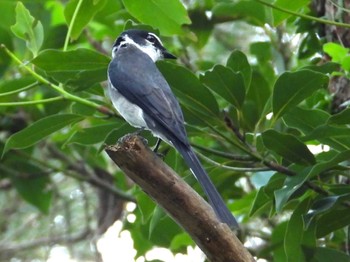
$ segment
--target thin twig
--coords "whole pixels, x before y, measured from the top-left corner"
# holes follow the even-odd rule
[[[237,155],[226,152],[221,151],[206,147],[202,146],[198,144],[191,143],[191,146],[205,152],[231,160],[239,162],[251,162],[255,160],[252,157],[243,155]]]
[[[91,234],[91,230],[89,229],[85,229],[85,230],[77,234],[71,235],[65,236],[67,235],[62,235],[58,236],[41,238],[34,240],[23,242],[25,243],[17,244],[11,243],[0,245],[0,253],[3,254],[12,254],[29,249],[37,248],[42,246],[45,245],[49,245],[67,243],[75,243],[84,240]]]
[[[2,48],[14,61],[16,63],[22,67],[23,68],[40,82],[45,84],[47,85],[59,93],[65,98],[69,100],[74,101],[87,106],[92,107],[104,114],[110,115],[114,115],[114,113],[110,111],[107,107],[104,106],[91,101],[72,94],[68,92],[60,86],[57,85],[51,82],[33,70],[31,67],[24,63],[13,53],[3,44],[0,44],[0,48]]]
[[[55,102],[66,99],[62,96],[58,96],[60,97],[54,97],[45,99],[37,100],[28,101],[12,102],[2,102],[1,101],[0,106],[26,106],[40,104]]]
[[[64,44],[63,51],[66,51],[68,48],[69,42],[73,28],[75,22],[78,14],[82,5],[82,4],[84,0],[79,0],[77,4],[73,14],[69,23],[68,29],[65,40]]]
[[[247,146],[248,146],[245,140],[245,139],[244,135],[241,134],[238,127],[237,126],[233,121],[228,114],[228,112],[224,111],[224,120],[226,125],[236,136],[241,142]]]
[[[58,150],[53,146],[49,145],[48,148],[51,154],[56,158],[60,159],[64,162],[68,164],[68,168],[75,171],[75,172],[80,175],[75,176],[75,178],[88,182],[93,185],[99,187],[101,187],[108,190],[122,199],[132,202],[136,202],[136,200],[132,196],[121,190],[112,185],[105,182],[105,181],[101,180],[93,174],[67,156]]]
[[[0,97],[2,96],[6,96],[11,95],[25,91],[26,91],[38,85],[39,84],[36,80],[36,82],[30,84],[24,87],[14,90],[2,93],[0,93]]]
[[[277,6],[273,4],[266,2],[262,0],[254,0],[264,5],[285,13],[298,17],[302,18],[316,22],[324,24],[334,25],[335,26],[347,28],[350,28],[350,24],[347,24],[319,18],[317,17],[307,15],[300,13],[295,12],[282,7]]]
[[[203,159],[209,163],[217,167],[233,171],[242,172],[253,172],[266,171],[271,170],[267,167],[251,167],[253,168],[245,167],[238,167],[228,166],[217,162],[213,160],[198,152],[196,153]]]

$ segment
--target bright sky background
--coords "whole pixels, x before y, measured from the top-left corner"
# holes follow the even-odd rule
[[[145,257],[135,258],[136,254],[136,250],[133,247],[133,241],[130,232],[126,230],[122,230],[123,224],[121,221],[116,221],[97,242],[97,247],[102,256],[104,262],[143,262],[147,260],[149,261],[157,259],[167,262],[201,262],[205,260],[205,256],[201,250],[197,247],[187,247],[187,254],[177,254],[175,255],[166,248],[155,248],[148,252]],[[79,261],[71,259],[67,248],[63,246],[56,246],[51,249],[48,262],[91,262],[89,261]],[[129,203],[126,208],[129,212],[136,208],[136,204]],[[133,214],[129,214],[127,217],[128,221],[132,223],[133,218]]]
[[[144,262],[145,258],[140,258],[136,260],[135,259],[136,252],[133,247],[133,242],[131,236],[129,232],[125,230],[121,231],[122,227],[122,223],[118,220],[113,226],[109,228],[102,238],[98,242],[98,248],[102,254],[104,262],[114,262],[118,259],[117,261],[124,262]],[[187,251],[188,255],[179,254],[173,255],[168,249],[162,248],[156,248],[147,253],[145,257],[149,260],[159,259],[168,262],[192,262],[194,261],[199,262],[204,261],[205,257],[201,250],[197,247],[195,248],[189,247]]]

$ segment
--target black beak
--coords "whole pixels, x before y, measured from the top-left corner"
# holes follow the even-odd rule
[[[163,57],[165,58],[172,59],[176,59],[177,57],[172,54],[165,49],[163,50],[162,51]]]

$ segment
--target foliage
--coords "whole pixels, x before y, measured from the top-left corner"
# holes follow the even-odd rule
[[[329,79],[335,75],[349,76],[349,49],[335,43],[327,43],[318,33],[309,8],[310,1],[302,0],[277,0],[272,4],[280,9],[271,9],[271,2],[249,0],[239,1],[185,1],[186,9],[179,0],[165,1],[140,1],[72,0],[64,1],[1,1],[2,21],[0,28],[0,102],[1,188],[7,191],[1,195],[3,217],[0,223],[5,242],[0,242],[3,259],[46,258],[45,249],[33,248],[51,244],[54,238],[16,250],[16,244],[39,238],[45,233],[62,236],[56,243],[68,246],[72,255],[78,259],[92,259],[95,255],[82,245],[70,244],[81,241],[87,246],[86,237],[98,232],[103,233],[100,218],[109,226],[118,218],[123,219],[123,227],[131,233],[139,257],[156,246],[165,247],[175,253],[184,251],[186,246],[194,244],[183,231],[138,188],[132,185],[104,154],[103,145],[112,143],[132,130],[113,110],[104,92],[109,53],[115,37],[125,29],[136,27],[147,28],[160,33],[166,47],[180,58],[175,62],[162,61],[157,64],[180,101],[185,116],[188,134],[211,177],[232,211],[239,219],[244,232],[239,238],[248,243],[254,256],[271,261],[331,261],[350,261],[347,254],[350,213],[349,159],[350,155],[349,108],[333,116],[329,112],[330,95],[327,89]],[[119,200],[137,201],[137,208],[129,213],[136,215],[136,220],[131,222],[116,214],[107,222],[108,208],[101,192],[109,192],[116,200],[111,208],[116,208]],[[197,185],[181,158],[171,149],[164,160],[198,190]],[[324,51],[332,58],[330,63],[321,58]],[[151,146],[156,141],[148,133],[144,133]],[[23,234],[22,223],[34,227]],[[170,149],[164,143],[160,148],[164,153]],[[33,216],[43,222],[35,223],[29,216]],[[109,179],[99,175],[102,171],[108,174]],[[9,249],[8,242],[13,243],[13,249]]]

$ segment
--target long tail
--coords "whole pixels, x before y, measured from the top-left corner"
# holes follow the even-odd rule
[[[231,228],[236,229],[239,227],[236,220],[230,211],[229,211],[220,195],[211,181],[208,175],[202,166],[199,160],[191,147],[180,143],[174,145],[179,152],[183,157],[185,161],[190,168],[201,185],[207,196],[210,204],[214,210],[219,219],[224,223],[228,224]]]

